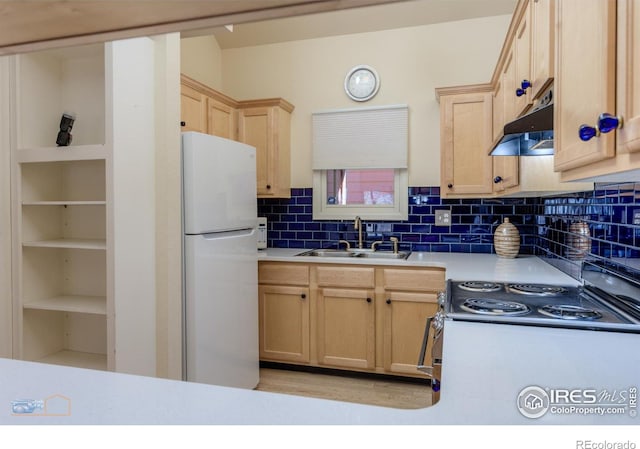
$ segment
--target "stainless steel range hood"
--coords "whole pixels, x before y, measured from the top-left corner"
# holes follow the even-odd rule
[[[489,155],[493,156],[538,156],[551,155],[554,153],[553,138],[553,111],[552,90],[548,90],[531,112],[509,123],[504,126],[504,137],[496,143]]]

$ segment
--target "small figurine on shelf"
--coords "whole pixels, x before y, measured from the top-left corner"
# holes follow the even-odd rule
[[[71,131],[75,120],[75,114],[67,113],[63,113],[60,123],[60,130],[57,136],[56,143],[59,146],[70,146],[72,139]]]

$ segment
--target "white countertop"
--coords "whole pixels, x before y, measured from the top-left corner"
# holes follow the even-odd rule
[[[549,415],[537,420],[523,417],[516,408],[516,398],[523,387],[530,385],[569,388],[585,387],[618,389],[640,384],[637,368],[640,364],[640,352],[626,348],[638,348],[640,335],[609,332],[581,331],[510,325],[477,325],[473,323],[451,322],[445,335],[442,398],[432,407],[414,410],[406,410],[247,390],[109,372],[59,366],[0,358],[0,424],[335,424],[381,425],[430,424],[639,424],[638,418],[627,416]],[[448,278],[506,281],[566,283],[577,282],[536,257],[525,256],[514,259],[503,259],[487,254],[415,253],[405,262],[380,261],[375,263],[446,267]],[[48,400],[70,403],[70,413],[57,416],[48,413],[16,415],[11,413],[11,402],[18,399]],[[354,263],[342,260],[295,256],[300,250],[274,250],[261,251],[260,260],[341,263]],[[560,350],[568,342],[580,349],[575,356]],[[514,346],[507,351],[490,350],[499,343]],[[554,359],[539,353],[549,350]],[[548,361],[546,366],[538,366],[541,358]]]
[[[296,256],[309,250],[303,249],[293,249],[271,248],[259,251],[259,261],[301,262],[385,265],[417,266],[426,267],[441,267],[446,269],[446,278],[456,280],[475,280],[505,282],[532,282],[559,285],[578,285],[578,281],[537,257],[529,255],[522,255],[512,259],[501,258],[494,254],[449,253],[439,252],[412,252],[407,260],[381,259],[339,258],[304,256]]]

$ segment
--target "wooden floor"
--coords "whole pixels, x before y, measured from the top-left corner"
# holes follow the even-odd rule
[[[405,409],[414,409],[426,407],[432,405],[431,388],[426,385],[398,381],[348,377],[278,369],[260,368],[260,381],[257,390],[357,403]]]

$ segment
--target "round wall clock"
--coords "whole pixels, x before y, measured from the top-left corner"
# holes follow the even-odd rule
[[[345,78],[344,85],[345,91],[350,98],[356,101],[366,101],[374,97],[378,91],[380,84],[380,79],[377,73],[372,67],[365,65],[360,65],[351,69],[347,74]]]

